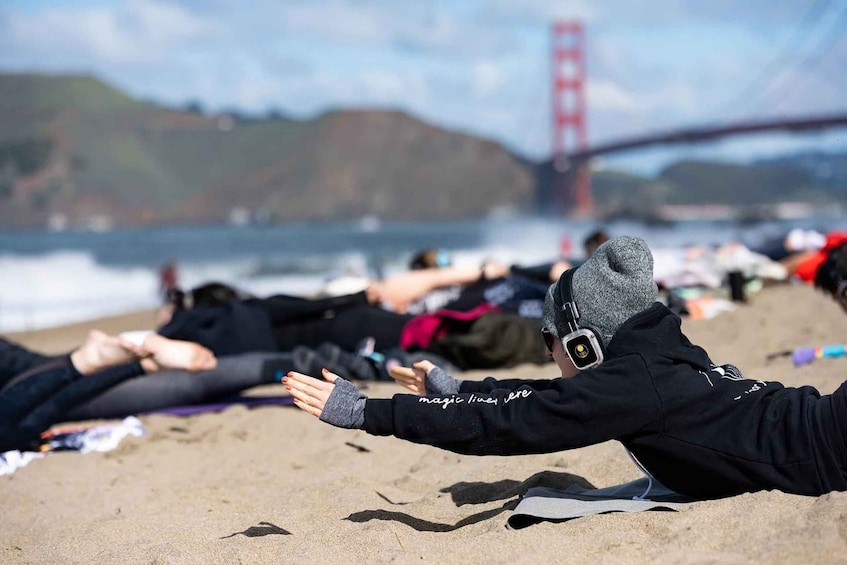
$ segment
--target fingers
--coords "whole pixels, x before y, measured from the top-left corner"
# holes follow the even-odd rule
[[[406,388],[415,394],[424,394],[424,375],[420,370],[407,367],[397,366],[389,369],[389,375],[394,379],[396,383]]]
[[[321,399],[313,395],[307,390],[299,387],[295,384],[287,384],[286,389],[294,399],[295,403],[301,408],[311,413],[315,413],[319,416],[325,404],[325,400],[321,401]]]
[[[282,381],[287,386],[291,386],[299,390],[318,391],[323,391],[328,394],[334,387],[334,382],[323,381],[295,371],[290,371]],[[337,377],[329,373],[331,375]]]
[[[407,367],[397,366],[389,369],[389,375],[397,381],[401,383],[409,382],[415,378],[415,373],[414,369]]]
[[[328,369],[324,368],[322,370],[322,375],[324,379],[330,383],[335,383],[335,381],[339,378],[341,378],[339,376],[331,372]]]
[[[427,360],[422,360],[415,363],[414,362],[413,367],[422,371],[427,374],[436,367],[434,364]]]
[[[333,377],[333,382],[322,381],[300,373],[294,372],[290,372],[282,379],[282,383],[286,386],[286,390],[291,394],[297,407],[319,418],[326,403],[326,401],[335,385],[333,384],[337,377],[328,371],[324,371],[328,376]]]
[[[325,403],[326,399],[332,391],[335,385],[332,383],[316,379],[307,375],[295,372],[290,372],[282,380],[282,382],[293,396],[299,397],[305,401],[313,400]]]
[[[295,406],[314,416],[319,418],[322,412],[322,410],[308,404],[307,404],[295,397],[294,402]]]

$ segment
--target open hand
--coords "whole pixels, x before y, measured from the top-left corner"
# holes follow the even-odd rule
[[[320,380],[298,372],[289,372],[282,380],[282,384],[286,386],[286,390],[291,394],[297,407],[317,417],[321,416],[328,398],[335,386],[335,381],[340,377],[323,368],[323,375],[326,380]]]
[[[427,360],[423,360],[418,362],[414,363],[412,367],[392,367],[389,371],[389,375],[399,384],[417,395],[423,396],[427,394],[425,383],[427,374],[436,366]]]

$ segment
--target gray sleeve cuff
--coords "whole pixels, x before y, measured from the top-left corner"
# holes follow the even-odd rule
[[[440,367],[435,367],[425,376],[425,386],[427,394],[445,395],[458,393],[461,381],[455,379],[449,375]]]
[[[364,422],[364,414],[367,397],[363,394],[349,381],[340,378],[335,381],[335,385],[327,400],[319,419],[337,427],[352,429],[362,429]]]

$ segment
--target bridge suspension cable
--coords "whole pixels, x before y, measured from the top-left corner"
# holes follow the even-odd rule
[[[803,93],[811,78],[822,62],[832,55],[832,48],[843,34],[847,23],[847,0],[841,7],[840,13],[835,16],[825,33],[819,37],[821,38],[817,45],[806,55],[797,68],[805,72],[799,82],[792,82],[778,99],[777,107],[787,107]]]
[[[721,115],[730,109],[729,117],[734,118],[747,115],[756,104],[774,85],[783,76],[784,68],[790,64],[790,60],[799,50],[800,45],[808,36],[808,29],[817,25],[822,15],[827,11],[832,0],[816,0],[806,11],[786,41],[773,58],[769,60],[746,86],[730,99],[722,104],[720,108],[714,113]],[[734,112],[730,110],[744,108]]]

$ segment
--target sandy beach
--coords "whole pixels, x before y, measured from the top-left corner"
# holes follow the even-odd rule
[[[0,545],[0,563],[564,563],[832,563],[847,560],[847,493],[834,493],[817,498],[764,492],[690,505],[678,512],[615,513],[581,518],[562,523],[544,523],[519,530],[508,530],[505,524],[521,493],[538,484],[555,486],[583,480],[602,488],[642,476],[616,441],[568,452],[520,457],[469,457],[362,432],[335,429],[292,407],[233,408],[220,413],[187,417],[143,416],[146,436],[126,439],[116,450],[103,454],[56,453],[31,463],[11,476],[0,477],[0,515],[4,516]],[[768,288],[751,296],[748,303],[710,320],[685,320],[682,327],[693,342],[706,348],[714,362],[737,364],[748,378],[780,381],[790,386],[811,385],[826,393],[834,391],[847,377],[847,359],[825,359],[797,369],[787,357],[766,363],[765,355],[778,350],[843,342],[847,333],[847,317],[830,299],[808,287],[787,285]],[[111,332],[152,326],[152,312],[142,312],[88,323],[9,336],[29,346],[47,352],[61,352],[78,343],[93,326]],[[499,377],[555,377],[553,364],[542,367],[526,366],[491,373]],[[401,390],[395,384],[379,383],[367,389],[372,396],[389,396]],[[257,389],[255,394],[281,394],[280,386]],[[472,372],[462,378],[480,378],[490,373]]]

